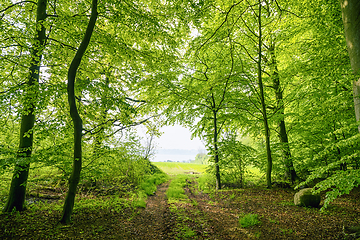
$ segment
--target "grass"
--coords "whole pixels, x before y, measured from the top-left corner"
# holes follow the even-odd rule
[[[211,191],[215,189],[215,176],[208,174],[203,174],[197,179],[198,183],[198,189],[203,192],[208,193],[213,192]]]
[[[177,175],[170,183],[166,193],[167,198],[171,201],[176,201],[182,199],[187,199],[187,197],[185,194],[185,190],[183,189],[186,185],[187,184],[186,181],[188,178],[188,176],[184,175]]]
[[[258,218],[258,215],[256,214],[248,214],[239,219],[239,223],[241,227],[245,228],[260,224],[261,224],[261,222]]]
[[[167,181],[168,179],[167,175],[162,173],[158,173],[156,174],[147,176],[144,180],[140,185],[140,188],[148,195],[152,195],[156,192],[157,188],[157,185]]]
[[[184,239],[188,239],[193,237],[197,235],[196,234],[192,229],[187,226],[183,226],[180,230],[181,230],[180,234],[179,232],[177,236],[180,238]]]
[[[153,162],[153,164],[159,168],[164,172],[170,175],[172,175],[185,174],[190,172],[199,173],[201,174],[205,172],[208,165],[198,164],[187,163],[173,162]]]
[[[146,206],[147,195],[142,191],[139,191],[132,204],[132,206],[136,208],[136,207],[145,208]]]

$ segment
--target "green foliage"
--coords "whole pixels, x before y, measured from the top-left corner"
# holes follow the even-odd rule
[[[132,204],[134,206],[132,207],[136,207],[145,208],[146,206],[146,204],[147,194],[142,191],[139,191],[137,195]]]
[[[261,222],[258,218],[258,215],[256,214],[248,214],[239,219],[239,223],[241,227],[245,228],[260,224],[261,224]]]
[[[325,210],[333,200],[344,194],[349,194],[351,190],[359,186],[360,184],[360,173],[359,169],[350,169],[345,171],[343,170],[338,170],[332,173],[332,175],[316,184],[315,187],[316,190],[315,193],[319,193],[323,191],[327,191],[326,194],[326,198],[323,205],[322,210]],[[310,183],[317,177],[322,175],[322,171],[327,170],[332,166],[328,166],[324,169],[319,170],[313,173],[303,184]]]
[[[156,191],[156,185],[166,180],[143,155],[144,149],[135,133],[129,128],[145,121],[144,116],[166,115],[169,123],[177,122],[190,127],[194,135],[200,137],[206,142],[211,156],[219,156],[220,175],[225,185],[240,187],[248,180],[257,179],[265,172],[266,158],[262,117],[264,113],[260,109],[260,99],[256,77],[258,46],[258,19],[254,18],[259,9],[255,1],[234,3],[230,1],[183,1],[167,2],[151,0],[145,3],[136,0],[133,5],[122,1],[99,2],[99,11],[103,17],[99,18],[95,31],[77,76],[76,93],[79,110],[84,122],[83,165],[80,185],[89,182],[138,187],[149,195]],[[294,1],[280,3],[265,1],[262,7],[263,55],[262,64],[266,110],[269,114],[274,175],[277,180],[284,178],[283,146],[279,144],[275,132],[280,119],[284,119],[289,130],[289,145],[295,169],[302,180],[310,186],[315,179],[325,179],[316,185],[317,192],[327,191],[325,207],[338,196],[346,194],[359,185],[360,156],[358,151],[360,139],[355,121],[351,85],[353,78],[347,54],[340,9],[336,0],[330,0],[325,5],[313,0],[309,0],[304,4]],[[86,27],[89,12],[88,1],[60,2],[47,9],[48,18],[43,22],[48,40],[43,52],[38,93],[24,84],[29,76],[29,67],[32,63],[31,54],[35,50],[36,10],[32,2],[26,1],[11,6],[11,0],[0,3],[2,11],[0,30],[1,43],[0,70],[0,203],[7,193],[10,173],[17,158],[18,136],[21,116],[31,103],[25,99],[37,99],[32,158],[28,160],[32,165],[29,182],[30,189],[47,178],[47,184],[51,186],[65,186],[71,173],[73,147],[72,122],[68,113],[65,80],[67,76],[66,67],[70,62]],[[167,173],[178,174],[190,171],[204,173],[206,166],[171,163],[155,163]],[[273,83],[274,66],[270,62],[269,46],[275,46],[275,58],[283,96],[283,102],[276,101]],[[214,165],[210,165],[211,171],[198,179],[200,190],[208,192],[215,188]],[[198,154],[194,162],[203,164],[215,161],[204,154]],[[261,170],[251,179],[247,170],[252,167]]]
[[[219,165],[221,169],[222,182],[224,186],[235,187],[244,187],[246,169],[248,165],[254,161],[254,157],[256,154],[256,150],[253,148],[243,144],[241,141],[237,140],[237,135],[232,133],[227,133],[222,141],[219,145],[219,149],[220,161]]]
[[[202,174],[197,180],[198,184],[198,188],[201,192],[202,191],[206,193],[209,193],[215,190],[215,176],[212,174]]]
[[[186,186],[187,182],[188,176],[184,175],[177,175],[170,183],[166,193],[167,198],[171,201],[174,201],[183,199],[187,199],[187,196],[185,195],[185,191],[183,188]]]
[[[177,234],[177,236],[183,239],[188,239],[193,237],[196,236],[196,232],[187,226],[185,226],[181,228],[181,232]]]
[[[140,187],[147,195],[152,195],[156,192],[157,188],[157,185],[162,184],[160,183],[166,182],[168,178],[166,174],[162,173],[155,173],[157,174],[145,176],[143,181],[141,182]]]
[[[182,186],[172,186],[167,190],[166,194],[168,198],[169,199],[173,200],[177,200],[186,198],[185,192],[183,188],[180,187]]]
[[[209,156],[205,153],[198,153],[195,157],[194,163],[197,164],[208,164],[209,162],[210,156]]]

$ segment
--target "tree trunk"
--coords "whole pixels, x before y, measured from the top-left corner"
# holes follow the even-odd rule
[[[352,69],[353,69],[355,75],[358,77],[360,73],[360,12],[360,0],[341,0],[340,2],[341,4],[342,16],[346,41]],[[359,123],[360,117],[360,79],[353,81],[353,92],[355,112],[356,119]],[[360,133],[360,124],[358,127]]]
[[[215,167],[216,185],[216,190],[220,190],[221,188],[221,184],[220,173],[219,164],[218,145],[218,138],[217,119],[217,113],[214,109],[213,111],[214,121],[214,133],[213,138],[214,156]]]
[[[68,86],[67,84],[68,99],[70,110],[70,114],[73,122],[74,128],[74,151],[73,170],[69,180],[69,188],[64,202],[62,217],[59,223],[65,224],[69,224],[71,220],[71,216],[73,209],[76,192],[78,183],[79,183],[82,164],[82,120],[80,116],[76,105],[75,90],[75,81],[77,70],[81,62],[81,60],[88,46],[94,29],[98,14],[97,9],[97,0],[92,0],[92,6],[91,15],[84,37],[72,61],[68,71]]]
[[[266,174],[267,188],[271,188],[271,181],[272,163],[272,159],[270,145],[270,131],[269,129],[266,108],[264,96],[262,77],[261,61],[262,57],[262,37],[261,6],[261,1],[259,0],[259,13],[258,17],[259,31],[259,39],[258,46],[259,48],[257,65],[258,71],[258,81],[260,92],[260,99],[261,103],[263,120],[265,132],[266,151],[267,153],[267,169]]]
[[[271,61],[270,63],[272,70],[271,75],[273,82],[273,87],[275,92],[278,110],[280,115],[280,119],[278,120],[279,134],[279,138],[281,145],[281,149],[283,157],[283,161],[285,168],[285,175],[292,183],[296,180],[297,176],[293,165],[293,161],[292,161],[290,148],[288,142],[288,137],[285,124],[284,109],[282,89],[281,90],[280,81],[277,65],[275,51],[275,45],[273,42],[269,48],[269,52],[271,57]]]
[[[11,212],[14,208],[19,211],[25,210],[24,204],[25,200],[26,188],[30,165],[30,158],[32,153],[33,143],[33,129],[35,121],[35,112],[38,92],[38,88],[40,65],[46,37],[45,32],[45,28],[43,24],[47,16],[46,14],[47,0],[38,0],[37,6],[36,25],[36,33],[34,39],[34,44],[31,51],[31,64],[29,70],[30,74],[27,83],[27,88],[25,94],[25,98],[22,116],[21,119],[20,140],[16,163],[12,179],[8,198],[3,210],[5,212]]]

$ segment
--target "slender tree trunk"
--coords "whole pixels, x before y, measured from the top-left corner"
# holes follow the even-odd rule
[[[43,24],[47,16],[46,14],[47,0],[38,0],[37,6],[36,25],[36,33],[34,39],[34,44],[31,51],[31,64],[29,70],[29,78],[27,82],[27,86],[22,116],[21,119],[20,140],[17,158],[17,162],[15,165],[14,173],[12,179],[8,198],[3,210],[5,212],[11,212],[14,208],[19,211],[25,210],[24,204],[25,200],[26,188],[30,165],[30,158],[32,153],[33,143],[33,129],[35,121],[35,113],[38,91],[39,73],[41,60],[46,37],[45,32],[45,28]]]
[[[279,138],[281,145],[281,149],[283,156],[283,160],[285,168],[285,175],[291,182],[295,181],[297,177],[296,172],[294,168],[293,163],[291,156],[291,153],[288,141],[288,135],[286,130],[284,112],[283,96],[281,87],[280,82],[277,65],[275,51],[275,45],[273,42],[269,48],[269,52],[271,57],[271,62],[270,62],[272,70],[271,75],[273,82],[273,87],[275,92],[280,118],[278,121],[279,133]]]
[[[340,0],[342,13],[342,16],[346,41],[351,64],[353,70],[355,75],[359,78],[360,70],[360,0]],[[356,119],[359,123],[360,117],[360,79],[353,81],[353,92],[355,112]],[[360,124],[358,127],[360,133]]]
[[[74,151],[73,170],[69,180],[69,188],[64,202],[62,217],[59,223],[65,224],[69,224],[71,220],[71,216],[73,209],[77,186],[79,182],[80,178],[80,174],[82,166],[82,132],[83,128],[82,124],[82,120],[78,112],[76,104],[75,91],[74,89],[77,70],[81,62],[83,56],[88,46],[94,29],[98,14],[97,9],[97,0],[92,0],[92,10],[90,19],[83,39],[72,61],[68,71],[68,86],[67,84],[68,99],[70,110],[70,114],[73,122],[74,128]]]
[[[263,120],[265,132],[265,138],[267,157],[267,169],[266,174],[267,188],[272,188],[271,181],[272,163],[272,159],[270,145],[270,131],[269,129],[267,115],[265,102],[262,78],[261,60],[262,58],[262,32],[261,11],[261,0],[259,0],[259,11],[258,15],[259,33],[259,38],[258,46],[259,48],[257,65],[258,63],[258,81],[260,92],[260,98],[262,110]]]
[[[214,125],[213,143],[214,151],[214,157],[215,167],[216,185],[216,190],[220,190],[221,188],[221,184],[220,171],[219,164],[218,145],[218,137],[217,118],[217,112],[214,110],[213,109]]]

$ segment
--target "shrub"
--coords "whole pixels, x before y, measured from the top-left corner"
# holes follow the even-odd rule
[[[148,195],[152,195],[156,192],[157,188],[157,184],[158,185],[166,181],[167,181],[167,175],[163,173],[157,173],[153,175],[146,176],[142,182],[141,181],[140,188]]]
[[[145,208],[146,206],[147,195],[142,191],[139,191],[137,195],[137,197],[133,202],[133,207],[138,207]]]
[[[239,223],[241,226],[241,227],[245,228],[260,224],[261,224],[261,222],[258,218],[258,215],[256,214],[248,214],[243,217],[239,219]]]
[[[212,174],[202,174],[198,179],[198,186],[199,190],[204,191],[206,193],[208,193],[215,189],[215,176]]]

